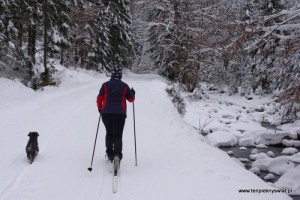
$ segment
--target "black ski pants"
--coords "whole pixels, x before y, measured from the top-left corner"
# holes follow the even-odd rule
[[[109,158],[115,155],[118,155],[121,159],[122,157],[122,139],[123,131],[125,123],[126,116],[122,114],[103,114],[102,116],[102,120],[105,126],[106,130],[106,154],[107,154]]]

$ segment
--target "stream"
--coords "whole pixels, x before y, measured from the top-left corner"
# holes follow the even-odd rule
[[[252,147],[242,148],[238,146],[233,146],[235,147],[220,147],[218,148],[224,151],[229,154],[229,156],[239,159],[245,166],[245,168],[249,170],[251,167],[253,160],[250,159],[251,152],[253,149],[257,149],[259,151],[257,152],[262,152],[266,153],[270,151],[274,153],[274,157],[277,157],[285,154],[280,153],[282,152],[282,149],[286,148],[283,146],[269,146],[268,148],[260,149],[262,148]],[[275,178],[271,180],[265,180],[264,177],[270,172],[267,172],[261,171],[259,175],[258,176],[262,179],[267,182],[271,182],[273,183],[277,181],[280,177],[279,175],[274,174],[275,176]],[[294,199],[292,200],[300,200],[300,196],[290,196]],[[227,152],[232,152],[230,153]]]
[[[248,147],[246,148],[238,146],[228,147],[218,147],[222,150],[229,154],[229,156],[233,157],[237,159],[242,162],[245,166],[245,168],[249,170],[251,167],[253,160],[250,159],[250,156],[253,149],[256,149],[259,153],[261,152],[266,153],[270,151],[274,153],[274,157],[282,156],[282,150],[287,147],[286,146],[280,145],[277,145],[273,146],[269,146],[266,148]],[[266,180],[265,177],[269,172],[263,171],[261,171],[258,175],[261,179],[267,182],[271,182],[273,183],[277,181],[280,177],[279,175],[274,174],[275,178],[270,180]],[[274,130],[281,130],[276,127],[268,123],[262,121],[261,126],[263,127]],[[295,200],[300,200],[300,195],[296,195],[298,196],[290,196]],[[300,151],[299,147],[298,150]]]

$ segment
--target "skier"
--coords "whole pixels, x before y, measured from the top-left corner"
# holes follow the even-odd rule
[[[135,93],[134,88],[130,89],[128,85],[121,80],[122,76],[122,68],[119,64],[112,69],[111,79],[103,84],[97,97],[97,104],[98,110],[102,117],[102,120],[105,126],[106,130],[106,142],[105,140],[106,148],[106,156],[110,162],[117,162],[118,168],[119,168],[121,160],[123,156],[122,151],[122,141],[123,129],[125,124],[126,114],[126,98],[129,102],[133,102],[135,99]]]

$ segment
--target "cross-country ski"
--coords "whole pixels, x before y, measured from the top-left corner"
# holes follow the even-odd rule
[[[118,177],[120,173],[120,159],[117,155],[115,158],[114,156],[113,165],[113,174],[112,185],[112,189],[113,193],[116,193],[117,192],[118,184]]]
[[[115,171],[113,175],[112,182],[112,191],[113,193],[117,193],[118,185],[118,171]]]

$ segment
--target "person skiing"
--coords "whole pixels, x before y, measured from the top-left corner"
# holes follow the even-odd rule
[[[130,89],[128,85],[121,80],[122,76],[122,67],[119,65],[115,65],[117,66],[113,67],[110,80],[102,84],[102,86],[97,97],[97,104],[98,110],[102,117],[102,120],[105,126],[106,130],[106,136],[105,140],[106,150],[106,156],[110,162],[118,162],[118,166],[123,157],[122,150],[122,139],[123,131],[125,123],[126,116],[126,100],[132,103],[135,99],[135,93],[134,88]]]

